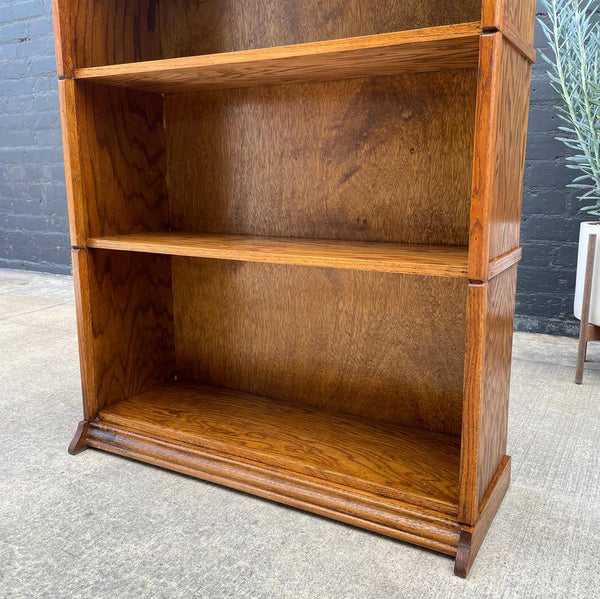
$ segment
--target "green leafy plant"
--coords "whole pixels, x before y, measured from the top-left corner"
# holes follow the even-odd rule
[[[562,135],[557,139],[576,152],[567,158],[569,168],[580,171],[580,175],[569,186],[582,190],[579,198],[589,204],[580,209],[596,216],[600,216],[600,6],[600,0],[542,0],[547,9],[548,23],[540,19],[541,26],[548,40],[553,56],[541,54],[551,66],[549,74],[553,87],[562,98],[563,104],[557,108],[559,116],[565,124],[559,128]]]

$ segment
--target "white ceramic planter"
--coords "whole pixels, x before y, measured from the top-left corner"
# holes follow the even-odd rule
[[[581,319],[584,287],[587,260],[589,237],[592,233],[597,235],[595,263],[595,268],[593,278],[589,322],[596,325],[600,325],[600,222],[585,222],[581,224],[580,231],[578,257],[576,287],[574,307],[574,313],[577,319]]]

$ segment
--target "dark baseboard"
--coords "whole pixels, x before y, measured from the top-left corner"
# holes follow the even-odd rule
[[[579,333],[579,323],[573,316],[573,320],[567,320],[552,318],[517,314],[515,317],[515,330],[522,332],[540,333],[545,334],[558,336],[577,337]]]
[[[71,275],[72,271],[70,264],[58,264],[42,262],[43,263],[38,263],[20,260],[0,259],[0,268],[3,268],[17,270],[23,270],[35,272],[54,274]]]

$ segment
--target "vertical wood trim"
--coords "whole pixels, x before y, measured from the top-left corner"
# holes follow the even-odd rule
[[[462,422],[461,458],[459,484],[458,520],[463,524],[474,525],[478,515],[478,492],[477,479],[479,448],[479,437],[483,388],[483,369],[485,354],[486,304],[487,284],[471,284],[468,289],[467,306],[467,335],[465,360],[463,413]]]
[[[506,39],[502,37],[501,82],[501,93],[499,101],[499,113],[497,125],[498,135],[496,142],[494,178],[494,192],[492,203],[490,226],[490,260],[519,246],[522,191],[526,148],[531,64]]]
[[[486,284],[469,285],[467,309],[467,333],[461,455],[458,518],[462,524],[473,526],[479,517],[481,503],[506,456],[506,445],[512,345],[517,266],[515,265]]]
[[[494,28],[499,29],[501,28],[504,3],[500,0],[482,0],[482,26],[485,28]]]
[[[536,5],[536,0],[497,0],[501,5],[500,10],[499,29],[509,35],[513,38],[523,40],[524,44],[532,47],[534,36],[535,15]]]
[[[85,420],[95,417],[98,410],[98,404],[96,390],[93,344],[92,308],[90,302],[90,284],[91,258],[86,250],[75,250],[71,252],[72,258],[73,276],[77,324],[83,403],[83,411]]]
[[[73,77],[72,37],[67,14],[69,10],[66,0],[52,0],[52,14],[57,73],[59,78],[69,77]]]
[[[470,232],[469,279],[476,282],[487,281],[490,277],[490,261],[519,247],[522,187],[526,141],[531,65],[500,33],[482,35],[481,41],[480,68],[476,117]]]
[[[530,48],[533,44],[534,32],[536,0],[482,0],[482,24],[483,28],[488,30],[495,29],[504,33],[515,43],[523,42],[523,46]]]
[[[499,102],[501,95],[501,77],[502,39],[501,34],[487,34],[481,36],[480,47],[480,59],[477,96],[472,188],[469,254],[469,280],[481,282],[487,280],[490,256],[490,236],[492,203],[495,192],[495,179],[494,175],[498,130]]]
[[[482,377],[482,389],[478,447],[477,494],[478,506],[482,502],[493,480],[506,457],[512,347],[517,270],[516,264],[488,283],[486,295],[486,315]]]
[[[80,247],[85,245],[85,240],[88,235],[85,227],[84,208],[81,189],[82,181],[81,142],[79,134],[79,126],[77,116],[75,82],[69,79],[59,81],[58,86],[61,118],[66,190],[68,209],[70,236],[70,242],[73,247]]]
[[[463,578],[466,578],[497,512],[505,495],[510,483],[511,467],[511,458],[506,457],[493,480],[489,491],[481,503],[481,508],[478,521],[475,526],[461,526],[461,533],[457,553],[454,574]]]

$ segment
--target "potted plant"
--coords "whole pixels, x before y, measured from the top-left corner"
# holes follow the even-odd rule
[[[580,190],[580,199],[585,203],[581,209],[597,219],[581,223],[574,313],[581,320],[584,282],[588,251],[589,235],[598,234],[590,313],[590,322],[600,326],[600,233],[600,177],[600,0],[542,0],[547,9],[548,23],[539,20],[547,39],[553,56],[541,54],[551,67],[549,73],[553,87],[562,99],[562,105],[556,108],[563,123],[560,129],[562,137],[557,138],[574,152],[567,159],[569,168],[578,171],[578,175],[569,186]]]

